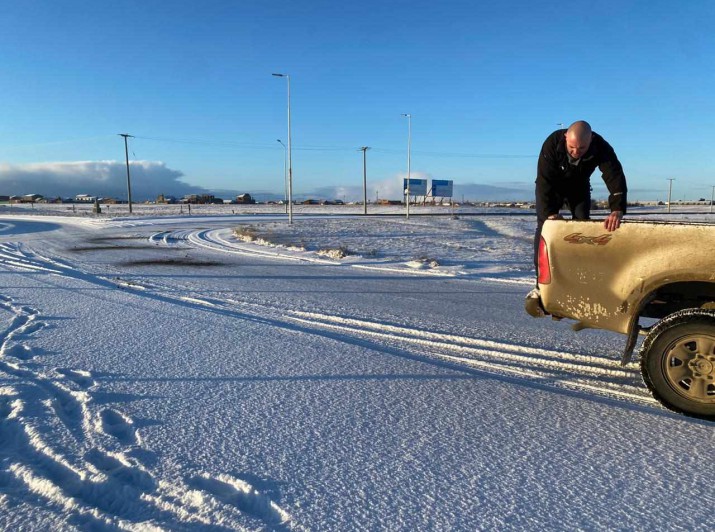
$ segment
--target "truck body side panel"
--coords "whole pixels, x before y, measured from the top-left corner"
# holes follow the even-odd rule
[[[660,287],[675,282],[701,281],[715,283],[715,224],[699,224],[660,222],[624,222],[618,230],[610,233],[604,229],[602,221],[577,221],[555,220],[544,223],[542,235],[546,242],[551,272],[551,282],[540,286],[542,305],[552,315],[579,320],[589,327],[605,329],[627,334],[633,313],[637,311],[644,299]]]

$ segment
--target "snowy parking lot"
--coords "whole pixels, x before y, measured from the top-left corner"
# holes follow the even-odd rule
[[[291,226],[282,214],[174,214],[97,217],[57,211],[15,211],[0,210],[0,444],[0,529],[61,529],[274,530],[708,530],[712,527],[713,424],[670,413],[654,402],[642,382],[637,363],[618,365],[625,338],[599,330],[572,331],[567,323],[532,319],[523,312],[523,298],[533,282],[532,247],[534,216],[504,214],[398,217],[299,213]]]

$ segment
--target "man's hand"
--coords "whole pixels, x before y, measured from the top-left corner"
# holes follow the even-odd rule
[[[605,229],[610,232],[614,231],[620,227],[621,222],[623,214],[622,211],[614,211],[605,219],[604,224]]]
[[[548,220],[562,220],[565,218],[559,214],[552,214],[547,217]]]

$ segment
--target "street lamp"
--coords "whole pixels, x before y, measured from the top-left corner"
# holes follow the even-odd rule
[[[556,123],[556,125],[560,127],[560,129],[564,129],[564,123]]]
[[[276,141],[281,144],[284,148],[284,183],[285,205],[286,215],[288,212],[288,184],[287,167],[287,163],[288,153],[286,145],[279,139]]]
[[[288,121],[288,145],[287,149],[288,153],[288,208],[289,224],[293,224],[293,211],[292,188],[292,162],[291,139],[291,115],[290,92],[290,77],[288,74],[274,73],[271,75],[278,77],[285,77],[287,81],[287,99]]]
[[[710,214],[714,213],[713,212],[713,205],[715,202],[715,185],[713,185],[712,188],[711,200],[710,207]]]
[[[408,118],[408,139],[407,162],[407,169],[406,206],[406,219],[409,219],[410,190],[410,184],[411,170],[410,166],[411,162],[411,114],[402,113],[404,114],[400,115]]]

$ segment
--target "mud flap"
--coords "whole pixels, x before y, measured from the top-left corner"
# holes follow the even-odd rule
[[[541,302],[540,298],[535,297],[525,298],[525,309],[528,314],[533,317],[545,317],[548,313],[544,309]]]
[[[626,345],[622,354],[621,361],[620,360],[621,366],[626,366],[631,360],[632,355],[637,339],[640,330],[640,326],[637,321],[631,327],[630,331],[627,338]]]

